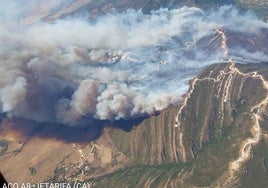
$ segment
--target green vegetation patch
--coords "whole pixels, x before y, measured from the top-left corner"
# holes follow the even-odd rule
[[[127,167],[114,173],[95,179],[89,179],[88,182],[93,182],[95,188],[112,187],[128,187],[130,188],[143,187],[147,184],[148,185],[149,183],[151,187],[163,187],[164,184],[169,180],[176,179],[181,171],[187,169],[187,167],[183,164],[179,164],[171,163],[173,164],[157,165],[140,165]]]

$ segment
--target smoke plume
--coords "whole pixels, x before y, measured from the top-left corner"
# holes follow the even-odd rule
[[[41,122],[55,122],[74,126],[79,125],[81,120],[85,118],[104,120],[130,119],[146,115],[154,114],[172,104],[178,104],[181,100],[181,95],[185,93],[187,89],[188,80],[198,73],[201,69],[211,64],[224,62],[225,58],[220,47],[220,38],[214,30],[219,27],[227,32],[230,54],[237,58],[256,62],[261,61],[268,61],[267,50],[268,39],[267,34],[268,24],[264,22],[249,12],[241,13],[234,7],[226,6],[207,12],[195,7],[184,7],[177,9],[162,9],[145,14],[140,10],[128,10],[121,13],[111,12],[93,20],[88,19],[86,15],[77,17],[70,17],[49,23],[40,20],[28,25],[22,24],[23,16],[32,11],[33,7],[22,6],[8,1],[0,1],[0,63],[0,111],[7,114],[11,117],[20,117]],[[48,1],[54,5],[53,1]]]

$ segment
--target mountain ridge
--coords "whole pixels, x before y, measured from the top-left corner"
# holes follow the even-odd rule
[[[42,152],[31,152],[33,157],[29,166],[21,167],[24,171],[23,179],[27,181],[27,177],[34,182],[45,181],[57,182],[67,180],[71,182],[85,180],[97,187],[101,187],[112,181],[116,186],[131,185],[132,180],[127,178],[123,182],[115,177],[123,178],[125,173],[135,173],[139,171],[145,173],[150,182],[141,179],[139,184],[146,187],[167,185],[197,187],[210,186],[215,187],[223,186],[223,182],[228,182],[230,170],[229,164],[239,158],[239,151],[241,151],[241,143],[253,137],[255,131],[251,132],[254,121],[251,117],[255,115],[256,111],[250,113],[250,108],[260,104],[268,93],[263,89],[261,81],[250,77],[252,71],[257,71],[268,77],[268,65],[252,64],[228,64],[213,65],[204,70],[197,78],[199,82],[192,80],[192,87],[195,81],[195,88],[192,92],[187,104],[181,112],[181,128],[176,127],[176,120],[180,107],[176,106],[170,107],[159,114],[144,121],[139,125],[133,127],[129,132],[116,128],[106,128],[103,134],[98,140],[84,145],[59,143],[53,138],[50,142],[46,139],[40,140],[33,138],[28,141],[20,151],[11,158],[5,158],[16,145],[15,140],[21,136],[11,139],[10,134],[14,136],[14,132],[6,131],[1,131],[1,142],[7,143],[9,147],[0,157],[1,168],[8,181],[19,181],[10,177],[15,177],[13,172],[4,167],[10,159],[15,164],[22,160],[22,156],[28,154],[32,144],[52,145]],[[267,108],[262,107],[264,112],[258,115],[264,119],[259,123],[263,131],[261,135],[262,145],[267,146],[266,133],[267,120],[265,115]],[[241,163],[237,171],[238,175],[224,187],[242,185],[240,179],[244,174],[244,167],[247,163],[247,159],[245,164]],[[57,167],[44,173],[47,165],[44,157],[39,159],[40,153],[46,152],[48,159]],[[247,79],[236,73],[223,74],[222,71],[230,71],[230,66],[235,66],[240,71],[248,75]],[[219,91],[219,98],[223,99],[228,89],[229,94],[224,105],[224,117],[218,115],[221,108],[222,100],[216,100]],[[52,158],[56,146],[61,148],[62,157]],[[252,147],[245,147],[246,152],[252,153],[255,147],[254,143]],[[201,119],[207,116],[201,113],[210,114],[210,119]],[[217,77],[222,80],[218,82],[214,82]],[[162,181],[157,180],[162,173]],[[181,172],[178,179],[176,176],[177,172]],[[233,75],[232,80],[228,79],[229,75]],[[183,138],[178,135],[182,130]],[[171,174],[175,179],[168,179]],[[34,169],[31,174],[28,168]],[[256,92],[262,94],[255,97]],[[218,121],[218,125],[211,123]],[[227,89],[229,84],[232,88]],[[223,126],[219,125],[222,120]],[[249,157],[249,162],[253,158]],[[221,85],[222,89],[218,89]]]

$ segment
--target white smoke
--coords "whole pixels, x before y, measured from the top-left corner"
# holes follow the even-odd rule
[[[17,4],[1,1],[0,6],[0,14],[1,18],[0,41],[0,112],[6,112],[11,116],[22,117],[42,122],[58,122],[70,125],[75,125],[85,118],[108,120],[128,119],[151,114],[160,111],[169,105],[180,102],[181,96],[187,89],[188,80],[205,66],[223,61],[224,57],[220,47],[220,40],[215,31],[216,27],[222,27],[231,35],[239,33],[239,44],[230,49],[231,53],[242,58],[246,56],[257,61],[267,60],[266,48],[259,49],[251,53],[248,46],[243,47],[243,42],[249,40],[248,35],[243,38],[244,33],[250,34],[252,40],[265,47],[265,40],[259,40],[256,33],[267,32],[268,24],[260,20],[251,13],[241,13],[233,7],[225,6],[207,13],[196,7],[186,7],[171,10],[162,9],[145,14],[140,10],[128,10],[122,13],[109,13],[95,20],[89,20],[81,17],[77,18],[60,19],[52,23],[48,23],[40,21],[29,25],[20,25],[22,13],[33,11],[23,7],[14,14],[8,14],[19,9]],[[253,42],[251,48],[257,44]]]
[[[0,91],[1,100],[2,106],[2,111],[4,112],[8,112],[14,110],[15,107],[24,101],[27,93],[27,89],[26,88],[27,84],[25,78],[21,77],[17,77],[13,84],[11,83],[5,87],[3,87]]]

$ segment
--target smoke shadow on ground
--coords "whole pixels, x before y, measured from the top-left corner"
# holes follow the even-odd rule
[[[129,120],[122,120],[111,122],[110,127],[120,129],[126,132],[130,132],[133,128],[133,127],[137,126],[142,123],[145,119],[149,118],[149,116],[145,117],[140,117],[135,119]],[[156,115],[158,115],[157,113]]]
[[[0,130],[9,130],[13,131],[18,132],[24,136],[29,138],[32,137],[40,137],[46,139],[50,139],[55,138],[53,139],[61,140],[67,143],[81,143],[81,144],[90,142],[95,140],[99,138],[102,134],[104,128],[113,128],[120,129],[126,132],[130,132],[133,128],[133,127],[137,126],[148,117],[140,117],[135,119],[127,120],[110,121],[106,120],[98,120],[90,121],[90,124],[78,126],[69,126],[61,124],[49,123],[40,123],[33,121],[21,118],[9,118],[4,114],[0,114],[0,118],[1,122],[0,126]]]

